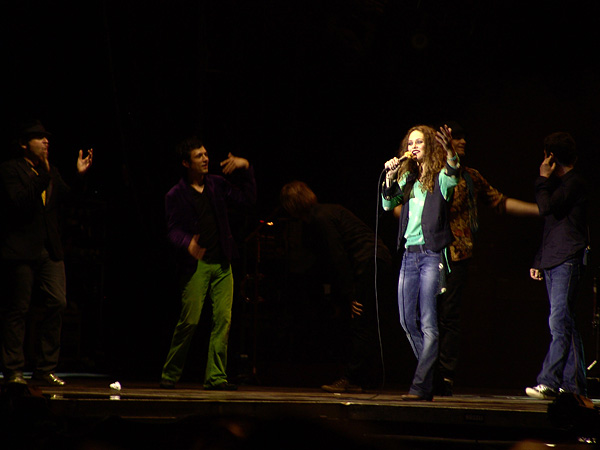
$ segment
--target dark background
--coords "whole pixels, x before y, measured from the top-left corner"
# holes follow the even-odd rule
[[[344,323],[307,269],[312,260],[291,260],[284,247],[298,228],[276,212],[281,184],[300,178],[312,186],[322,202],[343,203],[393,245],[396,224],[386,215],[376,222],[379,178],[384,161],[394,155],[406,129],[415,124],[457,119],[467,129],[467,161],[506,195],[533,202],[533,184],[542,160],[542,138],[553,131],[571,131],[580,149],[579,168],[595,182],[598,162],[600,80],[598,7],[591,2],[324,0],[94,1],[9,1],[2,5],[2,92],[4,156],[8,155],[15,127],[23,118],[38,117],[53,134],[50,157],[68,179],[79,149],[94,148],[94,167],[88,178],[88,201],[81,208],[67,211],[66,234],[70,310],[65,322],[64,368],[108,372],[114,375],[158,379],[178,309],[173,270],[164,235],[163,196],[180,175],[173,147],[187,134],[200,130],[209,149],[213,173],[229,151],[249,159],[255,168],[259,191],[256,215],[236,223],[240,243],[265,219],[273,217],[276,226],[260,228],[267,243],[259,270],[266,277],[260,288],[264,301],[256,306],[236,297],[232,332],[230,374],[244,375],[254,360],[262,383],[317,385],[331,380],[339,367]],[[528,278],[529,265],[539,244],[541,220],[496,216],[482,209],[478,246],[463,310],[463,352],[457,385],[486,388],[520,388],[534,382],[549,341],[545,287]],[[380,298],[387,383],[407,384],[415,362],[398,322],[394,298]],[[592,268],[581,296],[580,317],[589,363],[596,358]],[[255,270],[253,245],[241,246],[243,258],[236,266],[238,281]],[[200,357],[190,359],[187,377],[201,379]],[[592,198],[592,239],[598,235],[597,197]]]

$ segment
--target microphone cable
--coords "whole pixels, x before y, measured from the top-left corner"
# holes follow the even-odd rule
[[[379,237],[378,237],[382,190],[380,190],[382,186],[382,177],[386,174],[386,169],[383,169],[378,179],[375,224],[375,234],[374,232],[375,239],[374,262],[374,283],[375,305],[377,329],[380,357],[382,368],[382,376],[380,389],[383,389],[386,379],[386,372],[383,351],[383,346],[381,334],[381,329],[379,309],[378,286],[378,262],[377,258]]]

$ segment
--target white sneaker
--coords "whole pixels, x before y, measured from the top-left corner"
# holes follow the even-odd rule
[[[528,396],[539,399],[553,399],[559,396],[557,392],[551,388],[542,384],[540,384],[534,387],[527,387],[525,391]]]

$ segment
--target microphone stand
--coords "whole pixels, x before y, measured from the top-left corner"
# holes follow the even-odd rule
[[[258,305],[266,300],[260,296],[259,290],[259,286],[265,275],[260,273],[261,253],[261,231],[265,225],[272,223],[272,219],[279,211],[278,207],[264,220],[260,220],[259,224],[244,240],[244,246],[246,250],[246,255],[245,260],[247,263],[248,255],[248,247],[251,242],[255,244],[254,251],[255,260],[253,273],[246,267],[246,274],[241,282],[240,291],[240,295],[245,302],[252,305],[252,353],[251,357],[252,367],[252,378],[256,384],[261,384],[258,379],[257,360],[258,322]],[[250,287],[247,284],[252,283]]]
[[[594,273],[593,280],[593,318],[592,325],[594,330],[595,340],[595,359],[587,368],[588,372],[592,370],[597,364],[600,357],[600,309],[597,300],[597,273]]]

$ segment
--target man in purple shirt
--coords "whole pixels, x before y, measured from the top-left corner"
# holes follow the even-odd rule
[[[180,379],[191,342],[199,321],[205,298],[209,295],[212,302],[212,325],[204,383],[204,388],[210,390],[235,390],[236,386],[227,382],[226,370],[228,338],[230,326],[233,295],[233,281],[231,260],[237,254],[228,219],[228,206],[247,208],[256,204],[256,187],[253,170],[248,160],[229,154],[227,159],[220,163],[224,174],[228,175],[234,172],[239,176],[239,186],[233,184],[221,176],[208,173],[208,153],[201,140],[192,136],[179,145],[179,155],[186,174],[167,194],[165,200],[168,239],[175,247],[178,270],[181,277],[182,307],[181,314],[174,331],[170,349],[162,373],[160,384],[162,388],[172,389]]]

